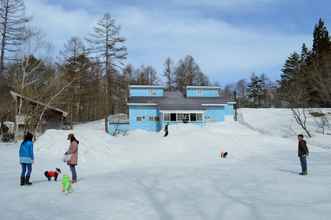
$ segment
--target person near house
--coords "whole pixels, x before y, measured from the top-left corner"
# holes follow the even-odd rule
[[[34,161],[33,142],[33,134],[32,134],[29,132],[27,132],[24,137],[24,139],[20,146],[19,153],[19,157],[22,170],[21,171],[20,184],[21,186],[26,185],[31,185],[30,178],[32,170],[32,165]]]
[[[72,175],[72,183],[76,183],[77,181],[77,175],[76,168],[78,160],[78,147],[79,141],[75,138],[74,134],[69,134],[67,140],[71,141],[70,142],[70,145],[68,151],[64,153],[66,154],[64,155],[70,155],[70,159],[67,162],[67,163],[70,168]]]
[[[309,156],[309,152],[306,141],[304,140],[304,136],[301,134],[299,134],[298,137],[298,157],[300,158],[300,162],[302,170],[303,171],[299,174],[302,175],[306,175],[308,174],[307,167],[307,157]]]
[[[164,132],[164,137],[167,137],[168,135],[168,128],[169,124],[167,123],[165,126],[164,130],[165,134]]]

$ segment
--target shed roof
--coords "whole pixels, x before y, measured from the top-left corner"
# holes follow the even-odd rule
[[[17,98],[21,98],[35,104],[40,105],[46,107],[46,105],[48,110],[49,109],[60,113],[64,116],[62,117],[67,117],[68,115],[68,113],[60,109],[49,105],[47,106],[47,104],[41,102],[33,99],[29,97],[22,95],[13,91],[10,91],[10,93],[15,100],[17,100]]]
[[[225,104],[226,102],[223,98],[219,97],[184,97],[182,93],[177,91],[175,92],[166,92],[165,96],[163,97],[129,97],[128,101],[129,105],[131,103],[155,104],[153,103],[158,104],[160,110],[206,110],[208,107],[208,105],[214,104],[221,106],[221,104]]]

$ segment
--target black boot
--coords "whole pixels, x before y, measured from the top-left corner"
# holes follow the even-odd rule
[[[25,185],[25,177],[21,177],[20,180],[20,184],[21,186]]]
[[[30,177],[31,176],[26,176],[25,180],[25,184],[27,185],[31,185],[33,184],[29,181]]]

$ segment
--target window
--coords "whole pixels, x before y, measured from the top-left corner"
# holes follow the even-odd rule
[[[204,95],[203,94],[203,90],[202,89],[198,89],[197,91],[197,95],[200,96]]]
[[[137,116],[136,120],[138,121],[142,121],[144,119],[142,117],[138,116]]]
[[[189,122],[190,116],[189,114],[180,113],[178,114],[177,115],[177,121],[186,123]]]
[[[190,118],[191,122],[195,122],[197,118],[195,113],[191,113],[190,116]]]
[[[149,95],[152,96],[156,96],[157,93],[156,92],[154,89],[150,89],[149,91]]]
[[[164,121],[170,121],[171,118],[169,113],[164,113],[164,117],[163,115],[164,119]]]
[[[150,116],[149,119],[151,121],[160,121],[160,118],[157,116]]]
[[[202,121],[202,115],[204,114],[200,113],[192,113],[191,112],[190,117],[191,122]]]
[[[177,117],[176,113],[171,113],[170,116],[170,121],[176,121]]]

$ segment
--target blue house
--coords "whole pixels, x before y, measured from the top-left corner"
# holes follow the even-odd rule
[[[161,86],[137,85],[132,85],[130,88],[128,103],[129,111],[129,122],[130,130],[135,129],[141,129],[149,131],[159,131],[167,124],[189,123],[203,126],[207,123],[218,122],[222,122],[225,120],[225,116],[230,116],[234,114],[234,102],[228,102],[219,95],[220,87],[204,86],[187,86],[185,95],[178,91],[172,92],[165,91],[165,87]]]

